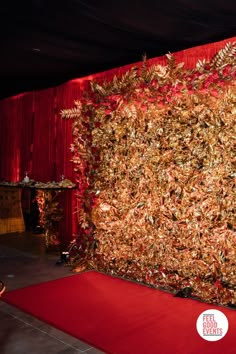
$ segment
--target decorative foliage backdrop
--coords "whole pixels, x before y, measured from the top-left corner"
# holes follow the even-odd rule
[[[190,286],[194,295],[209,302],[232,305],[236,303],[236,221],[235,217],[236,177],[236,43],[229,43],[208,62],[199,60],[194,70],[184,70],[184,64],[177,64],[174,55],[166,54],[166,65],[149,65],[144,57],[142,69],[133,68],[121,77],[114,77],[111,82],[100,84],[91,81],[91,89],[85,93],[84,98],[76,102],[74,108],[62,110],[62,117],[74,119],[73,128],[74,141],[71,147],[75,168],[80,184],[80,217],[81,233],[78,238],[78,243],[83,244],[83,255],[87,262],[100,270],[152,285],[174,290]]]

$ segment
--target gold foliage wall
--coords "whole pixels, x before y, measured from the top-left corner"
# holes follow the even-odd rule
[[[168,53],[166,66],[154,65],[150,67],[144,58],[142,70],[133,69],[120,78],[114,77],[113,82],[100,84],[92,81],[90,90],[82,101],[75,103],[75,108],[64,110],[62,116],[75,119],[74,142],[73,147],[75,168],[78,173],[82,169],[87,182],[85,204],[91,207],[82,210],[82,219],[87,220],[84,225],[93,224],[92,235],[96,246],[87,253],[88,262],[98,269],[155,286],[159,286],[171,290],[181,289],[187,286],[191,287],[194,295],[206,301],[233,305],[236,301],[236,204],[236,87],[235,83],[236,63],[236,45],[228,43],[210,62],[198,62],[195,70],[184,70],[183,64],[177,64],[174,57]],[[85,144],[80,136],[89,131],[88,139]]]

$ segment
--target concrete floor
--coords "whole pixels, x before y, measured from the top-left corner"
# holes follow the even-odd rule
[[[0,302],[0,354],[74,354],[78,353],[97,354],[104,353],[59,330],[1,301]],[[37,235],[30,233],[19,234],[0,235],[0,279],[4,281],[7,291],[42,282],[74,275],[70,267],[63,265],[55,265],[60,258],[60,254],[55,252],[51,253],[46,252],[44,244],[44,239],[43,235]]]

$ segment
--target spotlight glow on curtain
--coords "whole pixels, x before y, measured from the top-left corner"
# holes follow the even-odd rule
[[[19,181],[23,179],[25,171],[28,171],[30,178],[44,182],[51,181],[58,181],[62,175],[74,181],[74,174],[71,159],[70,145],[72,141],[72,136],[71,121],[61,120],[60,111],[65,108],[73,105],[75,99],[79,99],[91,80],[103,81],[105,79],[108,81],[114,77],[124,73],[135,65],[131,64],[120,68],[116,68],[108,71],[73,80],[57,87],[39,91],[26,93],[5,99],[0,102],[0,180]],[[229,41],[236,41],[236,37],[219,42],[190,49],[175,53],[177,62],[184,62],[186,68],[193,68],[198,60],[206,59],[210,58]],[[64,204],[65,216],[61,226],[64,240],[68,241],[72,239],[72,235],[77,232],[77,218],[74,212],[76,205],[75,192],[70,192],[64,199]],[[151,59],[149,63],[164,64],[165,56],[157,58]],[[136,66],[141,66],[141,61]]]

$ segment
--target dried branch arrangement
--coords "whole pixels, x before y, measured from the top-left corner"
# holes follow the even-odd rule
[[[185,70],[183,64],[177,64],[173,55],[168,53],[166,66],[155,65],[149,66],[145,58],[141,69],[134,68],[120,78],[114,77],[113,82],[103,83],[91,82],[91,91],[79,102],[75,102],[75,107],[62,112],[62,117],[74,119],[73,128],[74,142],[72,146],[74,164],[80,186],[79,191],[80,205],[78,217],[80,228],[78,242],[85,240],[84,255],[89,265],[93,264],[96,269],[144,283],[174,291],[189,286],[195,296],[208,302],[232,305],[236,304],[236,158],[236,43],[229,43],[209,61],[198,62],[194,70]]]

